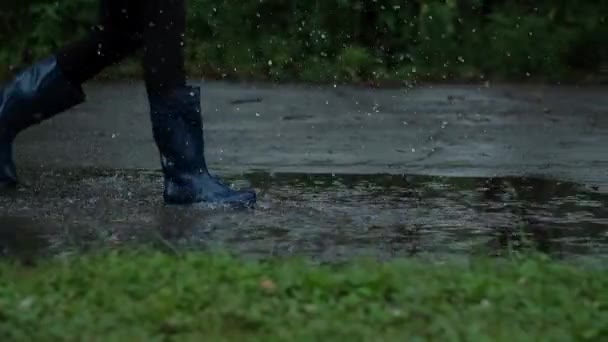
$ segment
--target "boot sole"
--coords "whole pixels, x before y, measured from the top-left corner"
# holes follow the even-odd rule
[[[200,201],[185,202],[179,201],[173,201],[166,199],[164,201],[165,205],[172,206],[186,206],[199,208],[206,209],[253,209],[257,201],[256,197],[250,200],[229,202],[231,201],[224,202]]]

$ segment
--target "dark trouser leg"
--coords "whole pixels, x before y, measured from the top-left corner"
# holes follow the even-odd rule
[[[126,57],[136,52],[142,45],[142,38],[144,19],[142,12],[146,0],[100,0],[99,24],[95,26],[90,34],[85,38],[67,45],[57,53],[58,63],[68,79],[76,84],[81,84],[92,78],[104,69],[122,60]]]
[[[184,55],[186,20],[185,0],[146,0],[144,12],[145,23],[143,32],[144,50],[143,62],[146,87],[150,94],[160,94],[176,88],[185,86],[186,80],[184,62]]]
[[[96,75],[105,68],[122,60],[143,46],[144,50],[143,62],[146,85],[149,92],[158,93],[173,88],[185,85],[184,56],[184,39],[186,20],[185,0],[101,0],[100,5],[100,24],[96,26],[88,37],[70,44],[63,48],[58,54],[59,65],[69,79],[78,84],[82,84]]]
[[[235,191],[208,172],[204,154],[203,127],[200,103],[200,88],[186,86],[184,66],[184,38],[186,17],[184,0],[151,0],[147,2],[146,17],[147,24],[144,29],[144,66],[154,138],[159,149],[164,177],[164,199],[167,204],[189,204],[203,202],[213,205],[224,205],[232,207],[251,206],[257,199],[254,191]]]

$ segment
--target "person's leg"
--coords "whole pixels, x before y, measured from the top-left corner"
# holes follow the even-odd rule
[[[147,0],[143,15],[146,23],[143,30],[144,51],[143,62],[146,87],[150,94],[161,94],[176,88],[184,87],[186,83],[184,60],[185,34],[186,28],[186,0]]]
[[[256,200],[255,192],[249,190],[235,191],[208,172],[204,154],[203,128],[200,101],[200,88],[186,85],[184,66],[184,53],[186,22],[185,0],[147,0],[145,13],[146,23],[143,36],[144,46],[144,67],[146,86],[149,99],[153,135],[161,156],[161,163],[164,176],[164,201],[169,204],[190,204],[204,202],[214,205],[243,206],[252,206]]]
[[[57,52],[58,64],[68,80],[76,84],[82,84],[91,79],[104,69],[122,60],[137,51],[142,46],[143,18],[142,8],[145,0],[101,0],[99,4],[99,23],[95,26],[87,37],[66,45]]]
[[[81,84],[105,67],[134,51],[141,43],[141,34],[138,39],[136,32],[141,32],[142,23],[135,20],[142,17],[129,12],[131,4],[134,0],[101,0],[101,26],[87,37],[38,62],[17,74],[13,80],[0,90],[0,188],[11,187],[17,184],[16,170],[13,157],[13,141],[20,132],[53,116],[69,109],[83,102],[85,97]],[[146,0],[135,0],[140,3]],[[125,10],[129,16],[124,16]]]

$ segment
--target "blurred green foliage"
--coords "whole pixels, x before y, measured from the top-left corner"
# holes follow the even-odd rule
[[[351,82],[428,80],[535,79],[562,81],[598,76],[605,72],[608,55],[606,39],[608,35],[608,1],[524,0],[189,0],[189,24],[187,61],[190,74],[212,78],[252,78],[269,80]],[[3,0],[0,6],[0,74],[7,75],[22,66],[53,51],[61,44],[82,37],[96,21],[97,0],[74,0],[66,1],[32,0],[27,2]],[[126,74],[135,73],[136,69],[121,69]]]
[[[3,260],[0,264],[0,301],[1,306],[0,335],[2,341],[24,342],[39,341],[499,341],[605,341],[608,334],[608,275],[605,269],[550,261],[546,257],[527,255],[489,259],[469,258],[465,261],[427,262],[414,258],[380,263],[369,260],[355,260],[339,265],[315,265],[305,260],[288,260],[277,258],[258,262],[231,257],[193,252],[171,255],[145,250],[118,250],[99,253],[66,255],[26,266]]]

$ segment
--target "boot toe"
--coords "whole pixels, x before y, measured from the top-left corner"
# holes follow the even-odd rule
[[[257,196],[254,190],[242,190],[240,191],[236,191],[230,196],[225,198],[222,202],[229,205],[233,207],[251,207],[255,204],[257,200]]]
[[[165,203],[169,204],[182,205],[197,204],[200,206],[237,208],[251,208],[257,202],[257,196],[255,190],[233,190],[226,186],[218,187],[218,183],[206,183],[207,187],[201,186],[201,184],[196,184],[199,186],[177,186],[173,184],[168,184],[164,196]],[[208,191],[207,188],[216,187],[213,191]]]
[[[239,190],[233,189],[228,185],[222,181],[220,177],[209,175],[206,181],[206,187],[202,188],[212,190],[206,193],[209,195],[205,197],[204,201],[230,207],[238,208],[245,207],[252,207],[255,203],[257,199],[255,191],[251,189],[243,189]]]
[[[200,201],[210,206],[217,206],[230,208],[234,209],[247,208],[251,208],[255,205],[257,198],[255,191],[251,190],[232,190],[225,193],[207,197]]]

